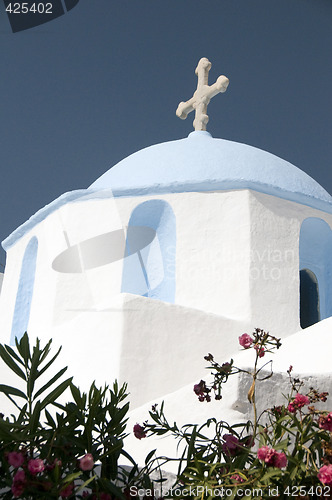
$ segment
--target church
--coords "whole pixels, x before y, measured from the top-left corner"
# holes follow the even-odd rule
[[[68,192],[41,209],[13,232],[2,244],[8,255],[0,297],[0,342],[12,345],[27,330],[31,339],[38,337],[44,345],[51,337],[56,345],[62,345],[61,364],[82,388],[87,388],[94,379],[99,385],[117,380],[128,383],[134,423],[145,416],[152,403],[165,399],[174,415],[187,421],[204,416],[207,409],[192,396],[192,387],[202,375],[203,357],[210,351],[221,363],[232,358],[247,367],[249,353],[239,351],[238,336],[259,327],[282,339],[283,348],[275,355],[274,369],[282,388],[287,369],[292,363],[295,372],[317,381],[321,389],[332,391],[332,380],[330,364],[332,339],[332,197],[313,179],[289,162],[252,146],[213,137],[206,130],[208,104],[211,98],[227,89],[228,79],[221,75],[213,85],[207,85],[211,62],[203,57],[196,68],[198,86],[193,98],[179,105],[177,115],[182,119],[195,110],[194,130],[188,137],[147,147],[120,161],[86,189]],[[242,421],[247,411],[245,384],[237,383],[230,392],[231,401],[223,402],[225,414],[240,414]],[[0,365],[1,378],[9,383],[4,365]],[[266,399],[276,394],[273,384],[266,393]]]

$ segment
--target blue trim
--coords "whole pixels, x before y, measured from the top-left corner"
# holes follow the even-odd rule
[[[20,226],[2,242],[2,246],[6,251],[38,224],[47,218],[51,214],[63,206],[69,203],[79,202],[84,200],[97,199],[111,198],[113,195],[111,190],[97,191],[83,189],[81,190],[77,190],[65,193],[55,200],[38,211],[27,221]]]
[[[15,336],[19,340],[27,330],[29,321],[32,298],[33,294],[38,246],[38,241],[36,237],[32,237],[27,246],[23,257],[15,305],[11,334],[10,344],[15,345]]]
[[[332,303],[331,299],[332,295],[332,232],[330,227],[327,222],[319,218],[310,217],[305,219],[302,223],[300,233],[299,258],[300,256],[300,270],[304,269],[308,269],[313,272],[317,279],[318,283],[320,311],[320,316],[321,320],[332,316]]]
[[[167,302],[173,303],[175,299],[175,267],[176,233],[176,223],[175,216],[172,209],[168,203],[162,200],[151,200],[142,203],[135,208],[132,213],[128,224],[127,249],[127,256],[124,260],[122,286],[121,291],[127,293],[131,293],[161,300]],[[132,232],[135,239],[130,240],[131,228],[139,228],[143,229],[145,227],[151,228],[156,232],[156,236],[151,243],[135,253],[131,252],[133,247],[140,248],[141,246],[137,240],[139,233]]]

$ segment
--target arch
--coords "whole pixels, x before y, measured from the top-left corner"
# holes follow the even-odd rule
[[[156,199],[144,202],[137,206],[132,212],[128,226],[126,242],[126,252],[124,262],[121,292],[131,293],[173,303],[175,299],[175,259],[176,237],[176,224],[174,212],[169,204],[165,201]]]
[[[313,272],[307,269],[302,269],[300,272],[300,324],[301,328],[306,328],[320,321],[319,293],[318,283],[317,278]]]
[[[23,257],[18,286],[12,325],[10,345],[15,345],[15,336],[19,340],[27,330],[29,321],[35,276],[38,245],[38,241],[36,237],[32,237],[27,246]]]
[[[317,287],[319,310],[319,320],[332,316],[332,261],[331,257],[332,253],[332,232],[330,227],[323,219],[311,217],[304,220],[301,227],[300,236],[299,252],[300,264],[300,270],[310,271],[313,275],[310,279],[314,279],[317,283]],[[305,280],[309,279],[307,274]],[[300,296],[301,294],[301,286],[300,288]]]

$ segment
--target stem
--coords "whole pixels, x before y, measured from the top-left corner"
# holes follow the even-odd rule
[[[30,422],[33,412],[32,401],[32,395],[29,393],[31,392],[29,388],[30,386],[30,376],[29,361],[28,359],[25,363],[25,370],[27,383],[27,387],[28,405],[27,412],[28,410],[27,418],[29,424]],[[33,445],[31,437],[30,439],[29,454],[32,459],[33,457]]]
[[[255,393],[256,388],[257,368],[258,357],[258,353],[256,350],[256,356],[254,368],[253,379],[254,387],[252,399],[254,414],[254,424],[253,435],[253,439],[255,439],[256,435],[258,422],[257,415],[257,411]]]

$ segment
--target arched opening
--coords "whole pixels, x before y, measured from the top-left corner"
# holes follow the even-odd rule
[[[32,237],[27,246],[23,257],[17,292],[14,312],[12,326],[10,344],[15,345],[15,336],[19,340],[27,330],[29,321],[32,298],[34,285],[36,265],[38,246],[38,241],[36,237]]]
[[[319,317],[314,321],[311,324],[332,316],[332,261],[331,257],[332,253],[332,232],[330,227],[323,219],[311,217],[304,220],[302,224],[300,233],[299,256],[300,263],[299,268],[303,271],[307,270],[307,275],[301,279],[300,273],[300,282],[303,281],[309,288],[308,275],[310,271],[312,280],[311,289],[316,289],[318,297]],[[301,310],[301,282],[300,285],[300,317],[302,317]],[[311,301],[315,300],[311,295]],[[306,314],[303,309],[303,314]]]
[[[133,210],[129,221],[126,242],[126,252],[124,262],[121,291],[157,299],[172,303],[175,299],[175,264],[176,228],[175,217],[172,209],[168,203],[162,200],[150,200],[142,203]]]
[[[318,281],[314,273],[308,269],[302,269],[300,272],[300,322],[301,328],[306,328],[320,321],[319,293]]]

